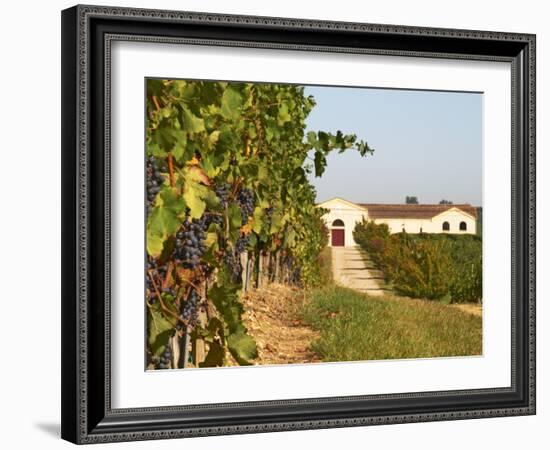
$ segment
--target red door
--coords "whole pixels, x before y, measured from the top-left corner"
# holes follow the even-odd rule
[[[332,246],[344,246],[345,236],[344,229],[332,229]]]

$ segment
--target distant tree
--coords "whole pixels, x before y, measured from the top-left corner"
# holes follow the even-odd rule
[[[449,205],[453,204],[453,202],[445,199],[442,199],[439,203],[439,204],[444,205]]]
[[[418,198],[415,196],[406,196],[405,202],[407,203],[405,204],[418,204]]]

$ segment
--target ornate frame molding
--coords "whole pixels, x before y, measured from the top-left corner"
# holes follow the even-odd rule
[[[63,364],[62,437],[77,443],[90,443],[323,428],[535,414],[535,35],[524,34],[310,20],[91,6],[77,6],[63,12],[63,192]],[[311,399],[177,407],[112,410],[110,400],[110,256],[110,47],[114,40],[232,46],[441,58],[505,61],[512,63],[512,118],[513,190],[512,281],[513,303],[512,384],[510,388],[406,394]],[[380,414],[375,412],[353,417],[324,417],[316,419],[273,420],[269,422],[223,424],[208,426],[191,423],[170,425],[166,414],[183,414],[191,409],[207,415],[209,410],[246,407],[279,408],[360,400],[365,401],[400,400],[414,407],[415,400],[429,398],[508,395],[513,393],[519,398],[503,407],[492,406],[482,407],[418,410],[411,412]],[[155,23],[174,29],[190,26],[214,35],[236,28],[246,30],[254,39],[152,35],[138,32],[115,32],[131,22],[137,27]],[[335,34],[334,42],[276,42],[263,40],[262,30],[273,36],[283,32],[298,35],[313,30]],[[104,384],[90,380],[90,365],[97,362],[90,353],[91,346],[103,343],[104,367]],[[97,117],[90,113],[100,82],[104,84],[101,99],[104,122],[96,139]],[[374,47],[335,45],[351,34],[375,41]],[[93,280],[103,272],[103,305],[92,303],[96,290]],[[99,179],[93,151],[99,141],[103,147],[103,158],[100,162],[103,179]],[[103,385],[102,407],[89,399],[97,393],[98,385]],[[103,221],[102,241],[91,241],[91,233],[97,235],[99,219]],[[90,318],[98,309],[102,308],[102,325]],[[498,43],[492,53],[483,52],[483,43]],[[452,52],[440,51],[442,40],[449,41]],[[103,332],[103,339],[94,334],[95,326]],[[114,23],[115,31],[104,25],[105,21]],[[94,243],[104,247],[97,256]],[[97,217],[98,208],[103,209],[105,218]],[[426,38],[429,45],[419,44],[419,38]],[[98,32],[97,25],[101,20],[103,28]],[[98,267],[99,255],[103,261],[102,267]],[[391,37],[393,48],[386,43]],[[97,183],[104,184],[98,192]]]

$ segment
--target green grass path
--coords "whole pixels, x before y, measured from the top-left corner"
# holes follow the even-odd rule
[[[320,355],[324,361],[344,361],[419,358],[453,356],[480,355],[482,351],[482,318],[466,313],[451,306],[429,301],[408,299],[390,296],[372,297],[341,286],[330,285],[310,292],[309,297],[301,312],[304,322],[321,333],[321,337],[312,344],[312,349]]]

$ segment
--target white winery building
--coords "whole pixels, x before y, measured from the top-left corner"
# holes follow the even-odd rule
[[[318,207],[323,208],[329,211],[323,218],[330,232],[329,241],[329,246],[357,246],[353,238],[353,230],[357,222],[361,222],[363,219],[372,220],[376,223],[384,223],[388,225],[391,233],[396,233],[404,231],[408,233],[439,233],[476,234],[476,218],[477,212],[474,206],[467,204],[363,204],[355,203],[339,198],[333,198],[318,205]]]

